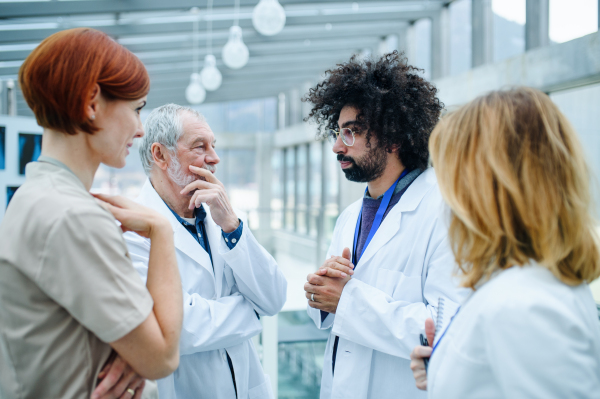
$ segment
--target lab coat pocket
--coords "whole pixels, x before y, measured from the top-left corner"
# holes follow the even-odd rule
[[[417,302],[422,300],[421,289],[421,276],[408,276],[399,271],[387,269],[378,269],[376,287],[384,292],[396,300],[403,300],[413,302]]]
[[[271,384],[269,376],[265,373],[265,379],[264,383],[260,384],[260,385],[253,388],[249,389],[248,393],[249,399],[273,399],[273,393],[271,388]]]

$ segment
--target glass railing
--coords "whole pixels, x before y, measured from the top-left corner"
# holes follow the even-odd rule
[[[300,311],[281,312],[278,319],[279,325],[278,366],[278,399],[318,399],[319,397],[323,360],[327,338],[330,330],[318,330],[304,309]]]

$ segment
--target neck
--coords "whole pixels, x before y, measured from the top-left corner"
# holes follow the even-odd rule
[[[169,207],[172,210],[181,217],[186,218],[190,218],[194,217],[194,209],[190,210],[188,207],[192,196],[184,196],[178,193],[183,189],[177,185],[166,175],[166,171],[158,170],[155,168],[151,171],[150,180],[154,188],[158,194]]]
[[[385,193],[399,177],[405,169],[401,162],[400,162],[395,154],[388,154],[393,156],[393,160],[388,158],[387,166],[382,175],[372,181],[368,182],[368,187],[369,195],[373,198],[377,198]]]
[[[57,131],[50,129],[44,129],[41,155],[53,158],[65,164],[82,182],[88,192],[91,188],[94,177],[100,163],[99,159],[89,146],[85,132],[79,132],[74,135]]]

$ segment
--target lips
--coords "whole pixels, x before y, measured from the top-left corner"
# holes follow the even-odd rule
[[[352,166],[352,162],[340,161],[340,165],[342,169],[348,168],[348,167]]]

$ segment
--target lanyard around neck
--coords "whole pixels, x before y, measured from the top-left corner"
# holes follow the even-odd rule
[[[362,205],[358,218],[355,230],[353,250],[353,264],[356,265],[375,234],[381,225],[383,217],[388,207],[398,182],[409,172],[406,168],[400,176],[385,193],[381,203],[377,211],[372,225],[365,243],[359,257],[356,253],[358,243],[358,239],[362,218]],[[368,191],[368,187],[365,191],[365,195]]]

